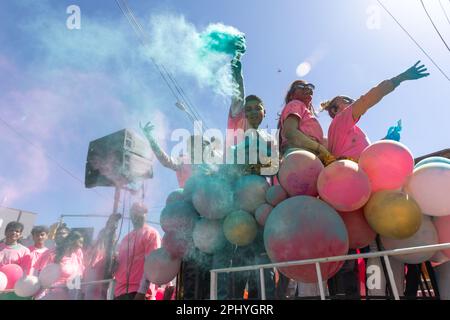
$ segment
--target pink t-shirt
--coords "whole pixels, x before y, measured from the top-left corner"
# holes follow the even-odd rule
[[[53,286],[61,286],[56,288],[46,289],[37,294],[36,299],[51,300],[69,300],[73,298],[67,287],[68,280],[73,279],[77,276],[82,276],[84,271],[83,257],[82,250],[80,249],[67,256],[63,256],[60,261],[59,264],[61,268],[61,272],[60,276]],[[33,274],[38,275],[48,264],[55,263],[56,253],[56,249],[54,248],[46,251],[40,256],[35,265]]]
[[[244,135],[239,133],[242,129],[243,134],[248,129],[248,122],[245,115],[245,111],[243,108],[240,112],[233,117],[231,110],[229,112],[227,126],[228,131],[226,137],[226,150],[233,146],[237,145],[244,139]]]
[[[11,246],[7,245],[4,243],[0,243],[0,267],[9,264],[16,264],[20,266],[25,274],[28,274],[30,267],[30,250],[26,247],[20,244],[18,244]]]
[[[99,248],[94,246],[87,251],[85,262],[85,272],[83,278],[83,282],[90,282],[94,281],[103,280],[105,275],[105,267],[106,259],[105,248]],[[82,286],[85,300],[105,300],[107,294],[105,284],[93,284],[89,285]]]
[[[329,150],[334,156],[339,157],[345,156],[358,160],[362,151],[371,143],[366,135],[356,124],[359,119],[355,121],[352,114],[352,104],[345,109],[337,114],[331,123],[328,132],[328,146]]]
[[[75,275],[82,275],[84,271],[83,256],[81,249],[74,252],[69,256],[63,256],[60,262],[61,270],[61,275],[56,284],[64,284],[71,277]],[[48,264],[55,263],[56,253],[56,249],[54,248],[48,250],[41,254],[34,266],[34,273],[39,274]]]
[[[188,163],[184,163],[188,161],[187,157],[182,157],[181,159],[182,163],[180,164],[179,169],[176,170],[176,174],[179,185],[180,188],[184,188],[184,186],[187,180],[191,177],[192,173],[192,164]]]
[[[141,281],[144,275],[144,267],[145,257],[153,251],[161,246],[160,234],[153,228],[145,224],[142,228],[133,231],[126,235],[120,244],[118,258],[118,268],[115,274],[116,284],[114,293],[116,297],[127,293],[138,292]]]
[[[280,150],[284,150],[287,145],[287,141],[286,137],[282,134],[283,124],[286,119],[290,116],[293,115],[299,118],[299,129],[300,131],[314,140],[322,144],[323,142],[323,132],[319,122],[318,121],[315,116],[307,107],[304,103],[298,100],[292,100],[286,105],[282,111],[280,118],[280,123],[279,127],[280,131],[280,137],[281,141]]]
[[[30,268],[28,274],[31,275],[34,273],[34,269],[37,262],[42,255],[44,253],[49,250],[47,247],[39,248],[34,247],[36,246],[31,246],[28,248],[30,251]]]

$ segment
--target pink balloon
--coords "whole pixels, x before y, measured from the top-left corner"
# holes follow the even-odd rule
[[[281,185],[273,185],[267,190],[266,195],[266,200],[270,205],[275,206],[286,199],[288,196],[286,192]]]
[[[4,273],[6,276],[8,280],[7,285],[5,289],[13,289],[17,280],[19,280],[23,275],[23,271],[21,267],[19,265],[15,264],[8,264],[6,265],[5,265],[0,268],[0,272]]]
[[[269,258],[273,263],[346,255],[348,251],[348,235],[343,221],[336,211],[326,203],[314,197],[306,196],[298,196],[287,199],[274,208],[266,221],[264,229],[264,244]],[[279,268],[280,272],[292,279],[303,282],[312,283],[317,283],[317,277],[315,264]],[[333,276],[343,265],[342,261],[338,262],[321,263],[322,279],[326,280]]]
[[[193,246],[192,234],[190,236],[174,231],[169,231],[164,234],[162,241],[162,245],[173,258],[182,258],[187,252],[189,248]]]
[[[5,290],[7,286],[8,280],[6,276],[3,272],[0,272],[0,291],[1,291]]]
[[[163,248],[160,248],[153,251],[146,257],[144,267],[144,272],[146,277],[149,281],[158,285],[162,285],[167,283],[174,279],[178,273],[180,269],[181,265],[181,259],[173,259],[167,251]]]
[[[414,167],[414,161],[413,156],[409,149],[404,145],[398,142],[390,140],[381,140],[367,147],[362,153],[359,160],[359,165],[367,174],[371,183],[372,192],[376,192],[382,190],[394,190],[403,186],[407,179],[412,174]]]
[[[255,215],[256,221],[257,221],[259,225],[264,226],[267,219],[273,208],[272,206],[266,203],[264,204],[263,204],[256,210]]]
[[[450,243],[450,216],[443,216],[445,217],[440,217],[436,218],[433,222],[436,228],[438,234],[439,242],[440,243]],[[450,258],[450,249],[446,249],[441,251],[443,253],[449,258]]]
[[[317,185],[317,180],[321,171],[323,170],[324,166],[317,156],[310,152],[301,149],[291,152],[282,160],[278,174],[278,178],[281,185],[287,192],[290,196],[305,195],[314,196],[318,196]]]
[[[374,241],[376,237],[376,233],[370,226],[365,218],[363,209],[361,208],[357,210],[352,212],[338,212],[343,220],[347,230],[349,239],[349,249],[356,249],[365,247]]]
[[[359,168],[358,164],[349,160],[341,160],[333,163],[323,169],[319,176],[317,184],[319,194],[322,200],[328,203],[338,211],[349,212],[359,209],[364,206],[369,199],[371,194],[371,188],[369,179],[365,172]]]

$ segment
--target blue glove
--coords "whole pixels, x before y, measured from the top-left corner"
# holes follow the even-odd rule
[[[386,136],[384,139],[385,140],[389,140],[400,141],[400,133],[402,129],[401,120],[399,120],[396,126],[390,127]]]

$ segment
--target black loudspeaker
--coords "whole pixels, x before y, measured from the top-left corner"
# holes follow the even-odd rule
[[[90,142],[88,151],[85,175],[85,184],[86,188],[90,188],[98,186],[124,186],[137,180],[148,179],[153,177],[152,163],[149,157],[150,149],[147,141],[128,129],[124,129],[117,132]]]

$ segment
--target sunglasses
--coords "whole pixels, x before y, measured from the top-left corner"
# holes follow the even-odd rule
[[[316,90],[315,89],[315,86],[313,84],[309,83],[308,84],[298,83],[300,84],[296,84],[293,88],[294,89],[308,89],[312,91]]]
[[[333,114],[336,114],[338,110],[338,106],[335,104],[334,104],[325,109],[329,110],[327,111]],[[341,98],[344,102],[349,104],[354,103],[354,100],[348,97],[341,97]]]

